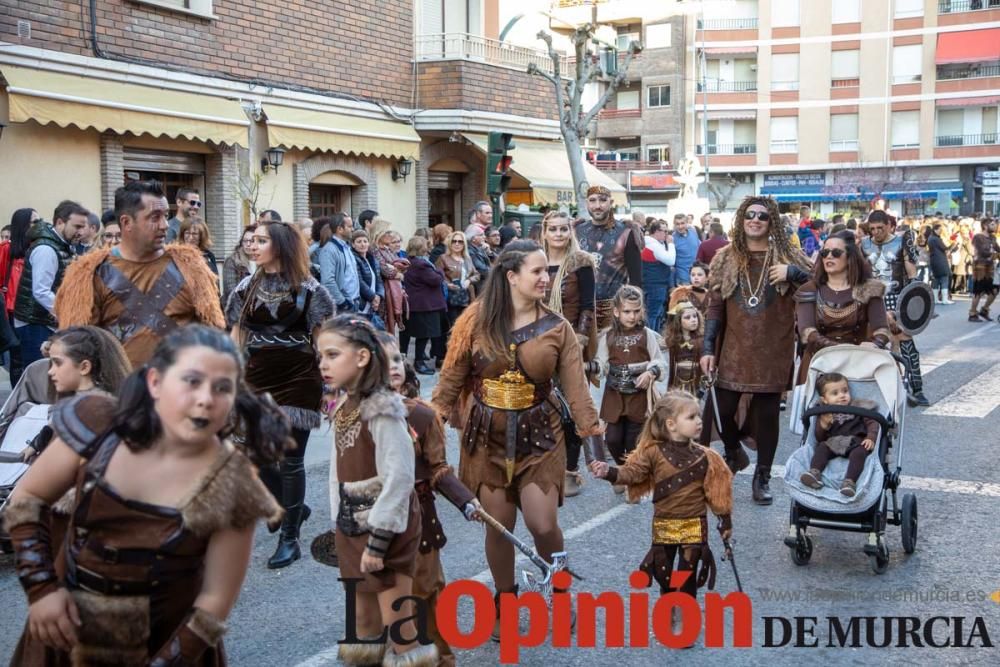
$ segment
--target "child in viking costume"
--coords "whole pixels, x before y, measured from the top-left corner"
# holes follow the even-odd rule
[[[669,370],[668,389],[675,389],[685,391],[697,396],[699,392],[702,374],[699,363],[702,348],[704,332],[704,317],[701,311],[691,303],[685,301],[677,304],[670,312],[671,317],[667,327],[666,343],[668,352]]]
[[[267,464],[280,456],[279,446],[290,432],[278,408],[242,390],[241,356],[230,339],[222,332],[195,325],[172,332],[160,344],[146,367],[128,376],[118,401],[97,393],[82,394],[58,405],[52,416],[53,440],[17,485],[3,518],[14,546],[16,569],[29,601],[28,623],[10,664],[21,667],[51,665],[223,665],[227,663],[221,641],[226,619],[238,597],[250,555],[256,520],[281,521],[281,508],[258,480],[254,464]],[[51,505],[75,485],[76,497],[63,549],[52,553]],[[237,448],[225,438],[234,412],[245,428],[245,449]]]
[[[690,284],[679,286],[671,292],[667,311],[673,311],[680,302],[688,302],[694,305],[704,315],[707,310],[707,301],[708,293],[706,285],[708,281],[709,267],[702,263],[695,263],[690,270]]]
[[[653,383],[666,375],[667,365],[660,350],[658,333],[643,326],[644,310],[643,294],[640,288],[628,285],[620,288],[614,299],[612,327],[600,334],[595,364],[600,376],[607,377],[599,417],[608,424],[605,439],[609,451],[618,464],[624,463],[626,457],[633,449],[651,407],[649,395]],[[619,493],[625,490],[617,487]]]
[[[412,366],[404,362],[395,337],[380,331],[378,337],[387,356],[391,387],[402,395],[408,413],[407,419],[416,454],[415,487],[421,510],[422,533],[416,556],[416,565],[413,583],[413,594],[427,600],[429,609],[427,632],[439,650],[439,665],[455,665],[455,657],[450,647],[437,630],[435,615],[437,598],[446,584],[439,551],[445,546],[447,539],[437,515],[434,492],[441,494],[470,520],[475,520],[475,511],[479,504],[473,493],[456,477],[446,458],[444,424],[431,406],[419,399],[419,379]]]
[[[91,324],[111,331],[122,344],[133,367],[138,368],[149,359],[160,340],[176,327],[195,322],[222,329],[226,324],[220,308],[218,279],[209,269],[198,247],[179,244],[163,245],[163,238],[154,231],[167,215],[166,199],[159,183],[133,181],[115,191],[115,213],[121,224],[122,240],[119,246],[92,250],[70,264],[56,296],[55,308],[60,328]]]
[[[414,445],[406,422],[407,410],[400,396],[389,389],[389,364],[372,324],[359,317],[344,315],[325,321],[317,337],[323,383],[344,394],[333,415],[335,437],[330,470],[331,510],[336,522],[335,544],[341,578],[357,580],[357,627],[347,632],[367,643],[340,643],[337,657],[347,665],[382,664],[389,667],[400,665],[415,667],[436,665],[439,652],[434,644],[422,646],[413,640],[406,644],[372,643],[390,626],[401,628],[401,637],[416,637],[412,602],[392,604],[412,594],[417,553],[421,535],[421,514],[416,491]]]
[[[700,586],[714,587],[716,564],[708,543],[707,509],[711,510],[719,519],[717,529],[726,541],[732,534],[732,474],[719,453],[693,442],[701,430],[700,407],[696,398],[687,392],[671,391],[658,400],[651,416],[644,428],[638,447],[621,467],[610,466],[602,461],[594,461],[590,467],[595,476],[614,484],[626,484],[629,498],[636,501],[651,491],[654,510],[651,547],[639,567],[658,583],[663,594],[675,590],[669,585],[673,569],[692,572],[679,590],[695,598]]]

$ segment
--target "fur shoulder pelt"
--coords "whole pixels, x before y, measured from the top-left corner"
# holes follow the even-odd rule
[[[733,246],[730,244],[718,250],[710,265],[708,290],[719,292],[723,298],[728,298],[735,290],[738,283],[738,274],[737,265],[730,257]]]
[[[853,296],[856,301],[862,304],[867,304],[871,298],[883,298],[886,288],[885,284],[876,279],[867,279],[862,282],[853,288]]]
[[[408,414],[401,396],[397,393],[386,390],[378,390],[360,402],[360,416],[363,421],[369,421],[379,416],[385,416],[405,420]]]
[[[259,479],[257,471],[247,456],[237,449],[232,449],[221,454],[202,482],[185,503],[181,503],[181,511],[184,525],[196,535],[205,538],[219,530],[231,527],[240,530],[252,525],[260,518],[265,518],[269,526],[277,526],[285,512]]]
[[[463,356],[472,352],[473,340],[480,310],[482,306],[482,300],[477,300],[472,303],[458,318],[452,328],[449,340],[444,366],[452,365]]]
[[[178,244],[171,244],[166,247],[166,253],[170,255],[184,278],[186,286],[196,298],[192,299],[197,320],[203,324],[221,329],[225,328],[225,322],[221,309],[219,298],[203,298],[208,295],[218,294],[219,290],[217,279],[208,267],[200,250],[193,246]]]
[[[594,262],[592,256],[587,253],[580,251],[574,253],[568,258],[567,265],[567,272],[574,272],[579,269],[588,266],[592,268],[594,267]]]

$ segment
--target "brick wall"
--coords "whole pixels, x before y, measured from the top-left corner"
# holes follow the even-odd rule
[[[97,34],[101,49],[107,54],[145,59],[206,75],[256,79],[285,87],[304,86],[328,92],[346,93],[408,106],[411,102],[413,25],[412,0],[214,0],[212,11],[218,18],[211,20],[125,0],[103,0],[97,3]],[[0,40],[80,55],[91,55],[89,3],[84,0],[25,0],[7,5],[0,15]],[[32,39],[22,40],[16,35],[18,19],[31,21]]]
[[[550,82],[538,76],[519,71],[470,61],[452,60],[419,63],[418,68],[418,108],[433,109],[463,109],[502,113],[545,119],[556,119],[555,98],[553,87]]]

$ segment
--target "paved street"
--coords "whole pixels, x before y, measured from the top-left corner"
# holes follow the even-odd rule
[[[903,492],[913,491],[919,499],[920,540],[913,556],[903,554],[898,526],[887,529],[892,561],[885,575],[874,575],[861,548],[865,539],[858,534],[813,530],[814,554],[808,567],[795,567],[782,540],[787,531],[788,501],[780,478],[771,483],[777,500],[771,508],[750,504],[750,475],[740,474],[735,483],[736,507],[734,515],[737,554],[742,581],[753,602],[755,647],[764,644],[764,616],[913,616],[925,621],[934,616],[966,617],[962,639],[971,631],[973,617],[983,617],[993,643],[1000,641],[1000,605],[987,597],[999,588],[996,517],[1000,515],[1000,482],[996,476],[996,434],[1000,427],[1000,325],[966,323],[967,300],[939,310],[942,314],[918,340],[924,358],[927,396],[934,402],[930,409],[910,411],[905,442]],[[260,530],[248,579],[231,620],[226,643],[232,664],[239,666],[315,666],[335,664],[336,641],[344,636],[344,597],[335,571],[306,558],[286,570],[268,571],[264,565],[276,538]],[[997,664],[996,649],[862,648],[827,648],[826,621],[817,624],[818,649],[695,649],[668,655],[669,650],[557,649],[546,646],[522,651],[521,662],[527,665],[605,665],[626,660],[632,665],[654,665],[671,659],[687,664],[797,664],[804,660],[837,664]],[[581,495],[567,501],[560,515],[574,569],[586,579],[573,590],[628,592],[627,575],[647,551],[651,506],[648,500],[634,506],[623,504],[606,483],[588,479]],[[480,526],[467,524],[445,501],[438,506],[450,541],[442,554],[448,579],[475,578],[488,582]],[[315,512],[304,528],[304,545],[330,525],[326,486],[329,434],[316,432],[310,445],[308,499]],[[0,618],[0,657],[11,654],[25,616],[24,598],[12,572],[10,556],[0,557],[0,597],[5,605]],[[458,654],[459,664],[496,665],[497,647],[491,644]],[[777,462],[783,462],[798,444],[785,421]],[[718,592],[735,589],[728,563],[719,562]],[[458,462],[457,437],[449,432],[449,459]]]

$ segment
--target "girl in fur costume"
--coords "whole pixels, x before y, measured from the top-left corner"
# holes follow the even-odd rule
[[[268,464],[280,456],[279,445],[289,437],[289,426],[277,408],[246,391],[242,383],[242,356],[223,332],[193,325],[167,334],[146,366],[128,377],[117,400],[92,391],[59,404],[52,414],[53,440],[19,482],[3,515],[15,550],[16,568],[29,600],[28,623],[10,664],[21,667],[107,664],[126,665],[223,665],[227,663],[221,641],[226,619],[238,597],[251,551],[255,524],[261,517],[275,523],[281,519],[281,508],[257,478],[254,464]],[[51,505],[75,486],[76,494],[64,549],[52,552]],[[227,440],[234,412],[246,432],[244,448],[237,448]]]
[[[344,314],[322,323],[317,339],[323,382],[333,390],[344,392],[333,413],[335,438],[330,469],[331,513],[336,522],[335,546],[342,578],[354,580],[357,612],[356,625],[347,635],[362,638],[366,643],[340,644],[337,657],[348,665],[367,665],[381,661],[384,666],[408,665],[412,667],[437,664],[438,650],[434,644],[422,646],[413,640],[406,644],[376,643],[386,627],[398,627],[401,637],[416,637],[413,602],[398,603],[412,594],[417,553],[421,535],[421,512],[416,492],[414,447],[407,424],[407,410],[400,396],[389,389],[389,362],[373,326],[364,318]]]
[[[416,564],[412,593],[428,602],[428,634],[438,648],[440,659],[438,665],[455,665],[455,657],[450,647],[437,630],[435,616],[437,597],[446,585],[439,552],[448,541],[437,516],[434,491],[443,496],[465,515],[468,520],[475,520],[479,502],[471,491],[458,480],[446,459],[444,425],[433,408],[419,399],[420,383],[413,367],[404,361],[395,337],[380,331],[378,336],[388,359],[391,388],[402,395],[408,414],[407,419],[416,454],[415,487],[421,509],[422,534],[416,556]]]
[[[653,543],[639,567],[660,585],[661,595],[674,590],[669,584],[673,568],[691,573],[678,590],[695,598],[698,588],[706,584],[714,589],[715,561],[708,544],[707,509],[711,510],[719,519],[717,528],[723,539],[728,541],[732,532],[732,474],[719,453],[694,443],[701,430],[700,406],[694,395],[681,391],[671,391],[658,400],[643,430],[638,447],[621,467],[610,466],[602,461],[591,462],[590,468],[594,475],[611,483],[627,485],[629,500],[635,501],[651,492],[654,508]]]
[[[698,395],[702,375],[699,363],[704,335],[704,315],[694,304],[685,301],[678,304],[671,310],[671,318],[668,324],[666,339],[669,363],[669,377],[668,388],[681,390]]]

